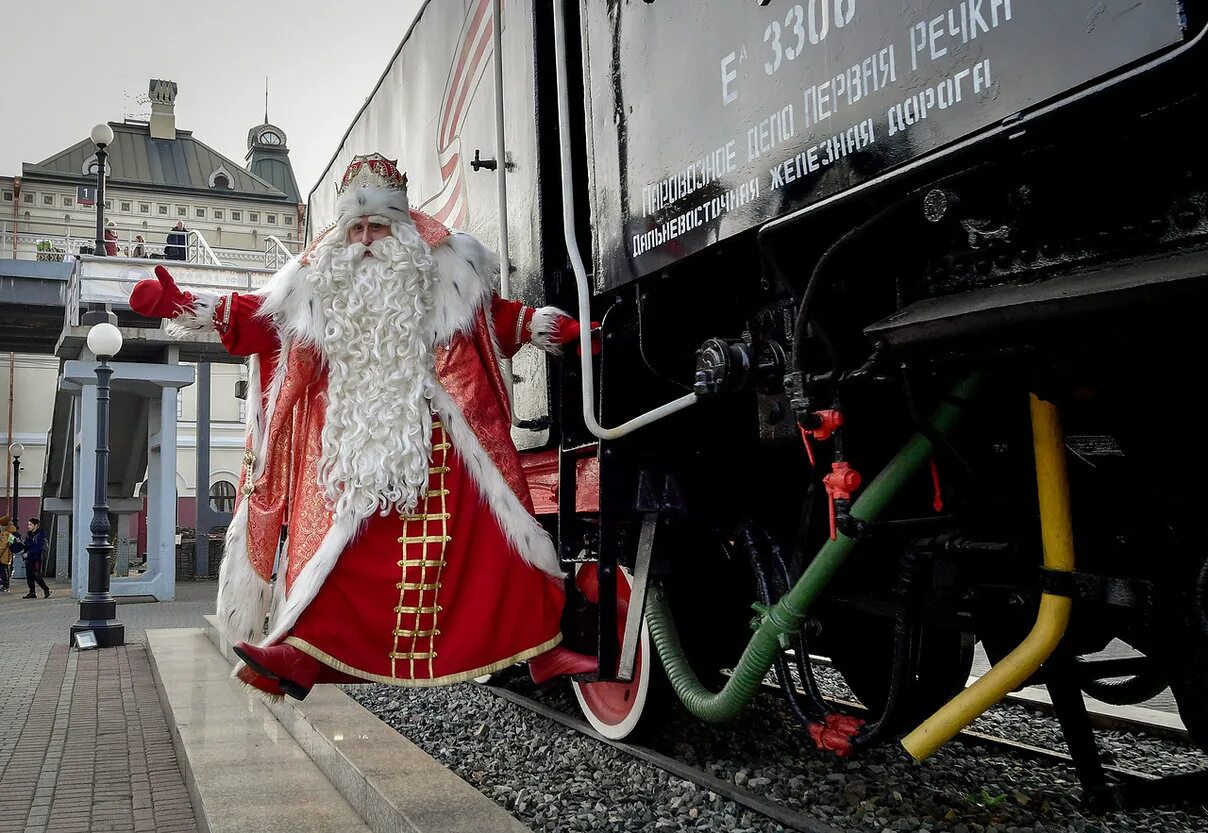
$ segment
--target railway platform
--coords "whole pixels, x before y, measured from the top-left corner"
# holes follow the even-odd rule
[[[227,642],[218,633],[212,616],[206,616],[205,627],[152,630],[147,633],[148,652],[193,805],[212,833],[266,829],[306,831],[441,833],[525,833],[528,828],[334,686],[319,686],[302,702],[287,700],[271,703],[230,678],[234,657]]]
[[[67,634],[79,611],[66,582],[51,581],[50,598],[22,599],[16,582],[9,594],[0,594],[0,696],[0,833],[194,833],[259,830],[426,833],[464,831],[525,832],[528,828],[331,685],[320,687],[303,703],[280,703],[273,708],[229,678],[230,663],[205,633],[205,616],[214,610],[214,582],[179,582],[173,602],[122,600],[117,615],[126,627],[126,646],[81,652],[67,647]]]

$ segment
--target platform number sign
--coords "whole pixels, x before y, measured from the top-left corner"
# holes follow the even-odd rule
[[[77,188],[76,202],[82,206],[94,206],[96,202],[96,186],[80,185]]]

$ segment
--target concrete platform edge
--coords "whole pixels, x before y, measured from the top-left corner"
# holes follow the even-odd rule
[[[531,833],[530,829],[501,807],[417,747],[334,685],[317,686],[303,702],[287,699],[267,704],[270,711],[375,833],[436,833],[475,833],[486,829],[499,833]],[[218,629],[215,616],[206,616],[205,634],[229,663],[235,661],[231,646]],[[425,800],[412,800],[419,795]]]
[[[171,736],[172,742],[194,813],[200,833],[212,833],[205,812],[204,802],[197,784],[197,778],[192,766],[168,696],[156,658],[155,652],[148,643],[147,655],[158,695],[162,704],[166,722]]]

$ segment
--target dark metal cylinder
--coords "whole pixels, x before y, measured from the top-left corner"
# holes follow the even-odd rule
[[[96,222],[96,237],[94,254],[101,257],[106,256],[106,252],[104,236],[104,194],[105,162],[107,155],[104,145],[97,145],[97,164]]]

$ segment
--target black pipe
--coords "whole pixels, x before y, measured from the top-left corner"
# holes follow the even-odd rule
[[[899,605],[894,618],[894,644],[889,688],[883,710],[876,721],[865,724],[851,739],[852,749],[856,751],[873,746],[892,729],[902,708],[905,693],[914,677],[917,666],[917,653],[919,629],[916,623],[915,609],[916,587],[921,571],[922,554],[913,548],[907,548],[899,560],[900,568],[897,592]]]
[[[824,720],[828,710],[820,699],[816,702],[807,701],[803,704],[799,698],[785,655],[782,651],[777,653],[773,666],[785,701],[795,718],[805,727]],[[740,541],[747,553],[755,578],[760,601],[769,608],[778,600],[773,598],[767,570],[762,554],[749,525],[744,525],[739,532]]]
[[[793,647],[798,670],[799,677],[803,685],[810,713],[818,715],[818,720],[824,720],[826,714],[831,711],[820,690],[809,659],[808,643],[803,629],[790,637],[790,643]],[[778,596],[782,596],[787,592],[790,585],[790,577],[779,546],[772,541],[772,561],[776,571],[773,575]]]

